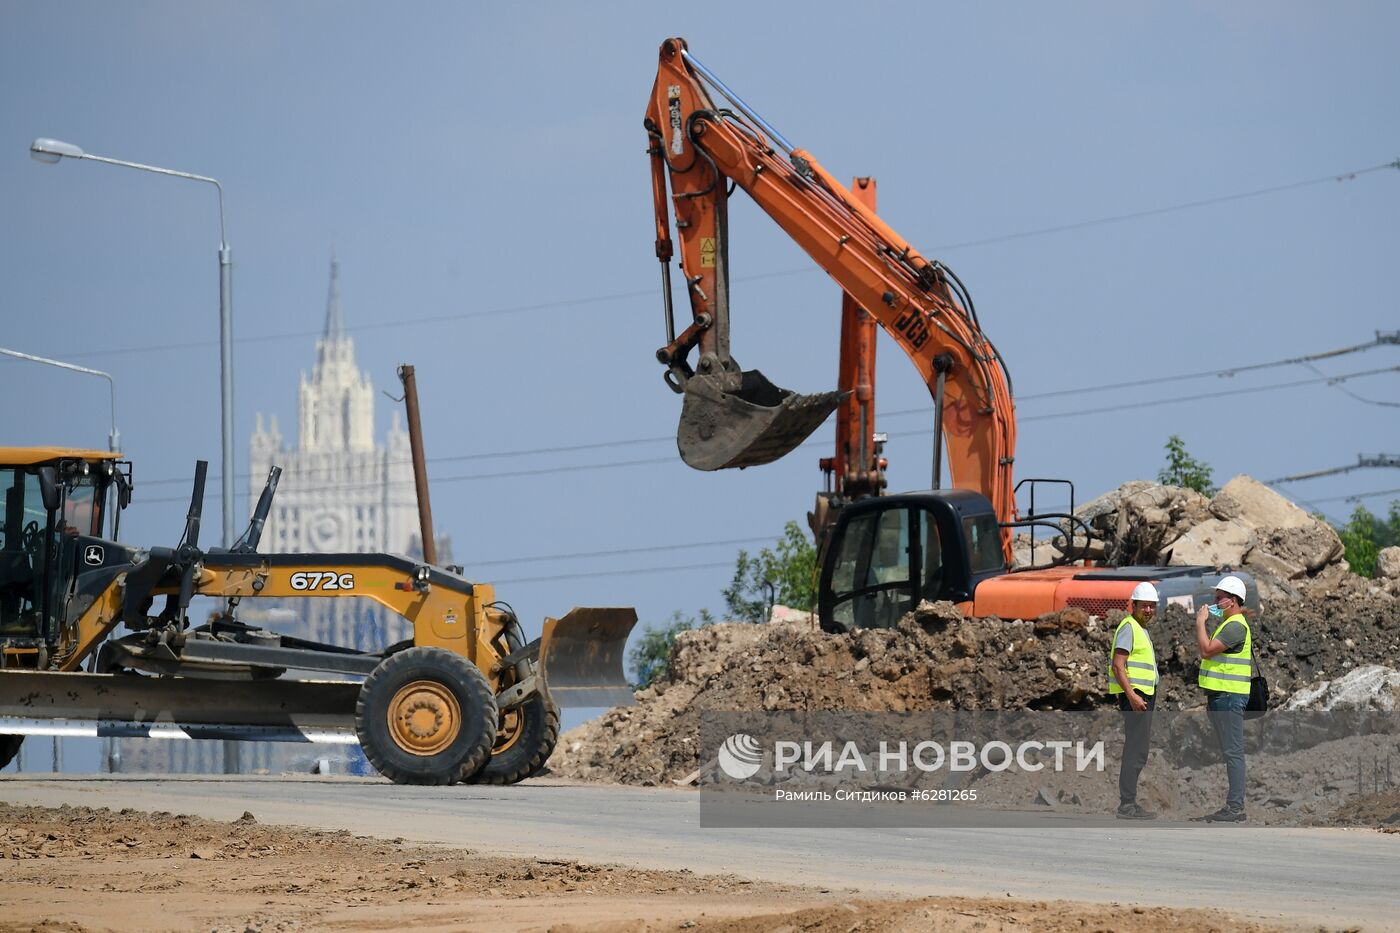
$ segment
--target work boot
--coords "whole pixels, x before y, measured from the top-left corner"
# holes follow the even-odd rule
[[[1243,810],[1236,811],[1225,808],[1221,808],[1220,810],[1202,817],[1205,822],[1228,823],[1241,823],[1246,822],[1246,816]]]
[[[1154,820],[1158,817],[1156,813],[1145,809],[1136,803],[1120,805],[1115,814],[1117,819],[1130,820]]]

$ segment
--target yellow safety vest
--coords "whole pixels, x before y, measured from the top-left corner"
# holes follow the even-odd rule
[[[1152,643],[1146,631],[1130,614],[1122,620],[1115,631],[1111,648],[1110,663],[1108,674],[1110,695],[1118,695],[1124,692],[1113,672],[1112,655],[1117,643],[1118,636],[1124,625],[1131,625],[1133,636],[1132,648],[1126,661],[1126,672],[1132,687],[1146,695],[1154,695],[1159,676]]]
[[[1197,684],[1204,689],[1235,694],[1249,694],[1253,675],[1252,660],[1252,635],[1245,616],[1238,613],[1222,621],[1211,637],[1218,638],[1219,634],[1229,622],[1237,620],[1244,625],[1246,634],[1243,644],[1234,653],[1224,653],[1201,661]]]

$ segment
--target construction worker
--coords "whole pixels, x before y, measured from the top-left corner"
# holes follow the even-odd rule
[[[1136,801],[1138,778],[1147,760],[1157,684],[1159,680],[1154,648],[1146,629],[1154,617],[1159,603],[1159,595],[1152,583],[1142,582],[1137,585],[1130,595],[1130,612],[1120,623],[1115,632],[1109,674],[1109,696],[1116,696],[1123,715],[1125,737],[1119,777],[1120,804],[1115,815],[1119,819],[1150,820],[1156,818],[1156,814],[1141,807]]]
[[[1215,588],[1214,603],[1201,606],[1196,613],[1196,635],[1201,658],[1198,684],[1206,693],[1209,714],[1226,768],[1228,787],[1225,807],[1202,818],[1209,822],[1245,822],[1246,764],[1244,742],[1244,709],[1248,701],[1253,673],[1251,631],[1243,610],[1246,594],[1245,584],[1238,576],[1230,575],[1221,579]],[[1208,634],[1207,621],[1218,615],[1212,630]]]

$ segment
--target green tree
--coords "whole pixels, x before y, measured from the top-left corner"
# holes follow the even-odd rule
[[[697,627],[713,623],[714,619],[709,610],[701,609],[697,618],[684,616],[679,610],[675,611],[669,621],[658,626],[646,625],[628,652],[628,665],[633,687],[638,690],[650,686],[666,673],[676,638],[679,634]]]
[[[794,521],[789,521],[773,549],[764,548],[752,557],[744,550],[740,550],[732,583],[723,591],[728,617],[734,621],[763,622],[770,602],[809,612],[816,608],[816,548],[806,532]]]
[[[1189,488],[1208,496],[1213,496],[1217,490],[1212,484],[1212,468],[1204,462],[1194,458],[1187,451],[1183,440],[1178,435],[1171,435],[1165,445],[1167,457],[1166,463],[1158,474],[1158,481],[1164,484]]]
[[[1391,501],[1387,519],[1382,520],[1369,511],[1364,505],[1358,505],[1347,523],[1337,530],[1345,548],[1345,557],[1353,572],[1364,577],[1374,577],[1379,551],[1383,549],[1400,543],[1400,500]]]

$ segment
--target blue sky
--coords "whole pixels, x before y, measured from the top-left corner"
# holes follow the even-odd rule
[[[718,476],[691,472],[673,454],[679,399],[664,387],[652,353],[663,341],[642,117],[661,40],[675,34],[781,131],[838,176],[875,175],[883,217],[925,253],[944,259],[970,287],[984,326],[1008,360],[1021,404],[1017,475],[1073,478],[1082,500],[1159,469],[1167,436],[1178,433],[1221,481],[1243,471],[1264,479],[1353,462],[1358,453],[1395,452],[1399,408],[1361,402],[1326,384],[1240,392],[1318,376],[1303,366],[1138,386],[1144,380],[1275,360],[1364,342],[1398,325],[1392,278],[1400,172],[1391,170],[1127,221],[976,245],[960,244],[1333,176],[1399,158],[1400,8],[1385,3],[745,4],[507,4],[9,3],[0,8],[0,265],[6,326],[3,346],[109,370],[117,380],[118,424],[139,488],[125,525],[128,541],[175,543],[195,458],[219,462],[216,201],[209,187],[91,163],[38,164],[28,157],[31,139],[56,136],[98,154],[215,176],[224,184],[234,271],[237,457],[243,475],[255,413],[275,413],[293,434],[297,372],[311,367],[333,248],[340,259],[345,319],[376,388],[396,390],[395,365],[417,366],[437,520],[471,575],[493,581],[531,626],[576,604],[635,604],[646,622],[721,604],[736,545],[696,543],[772,539],[811,507],[832,428],[778,464]],[[834,387],[839,317],[837,289],[740,193],[731,205],[735,357],[799,392]],[[105,445],[106,387],[96,380],[0,360],[6,442]],[[931,403],[911,366],[884,342],[877,396],[888,445],[892,489],[927,486]],[[1289,487],[1336,518],[1349,513],[1345,495],[1400,487],[1395,471],[1368,471]],[[1317,364],[1325,376],[1400,365],[1400,348],[1386,347]],[[1370,400],[1400,401],[1392,371],[1344,383]],[[1045,400],[1032,395],[1096,385],[1099,390]],[[1082,415],[1081,411],[1130,402],[1141,408]],[[218,515],[217,484],[211,478],[207,515]]]

